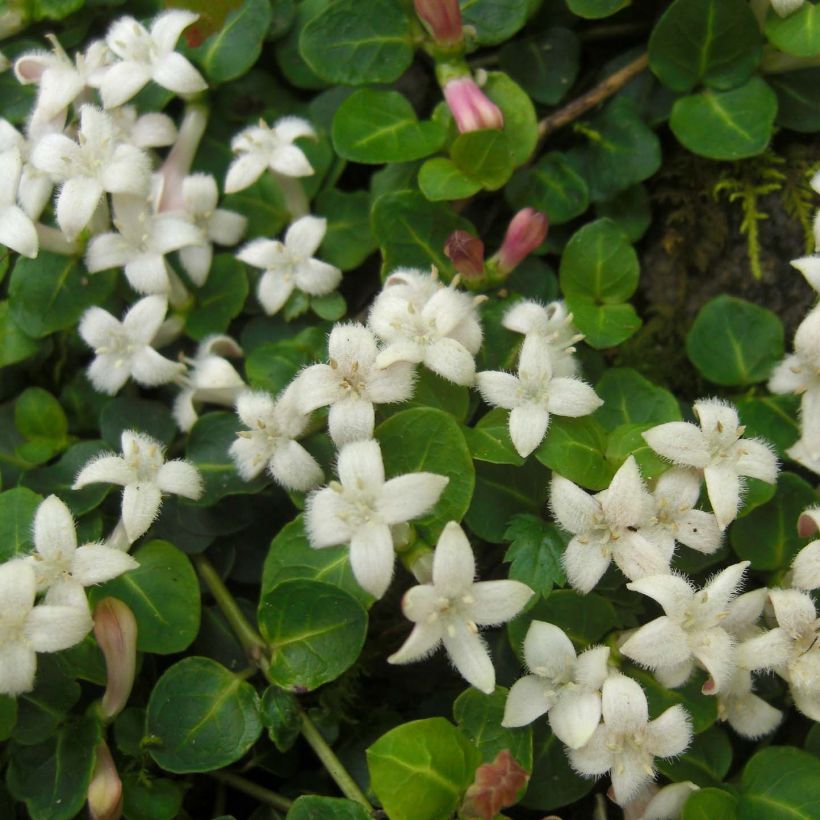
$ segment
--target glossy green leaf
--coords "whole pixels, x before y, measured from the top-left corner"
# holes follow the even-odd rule
[[[123,788],[123,811],[128,820],[174,820],[179,816],[184,795],[181,785],[169,779],[159,778],[149,778],[145,772],[123,774],[122,776]]]
[[[276,686],[268,686],[261,699],[260,708],[261,719],[271,740],[281,752],[287,751],[297,739],[301,730],[301,712],[298,701],[294,695]]]
[[[165,403],[137,398],[120,396],[107,402],[101,412],[99,424],[101,436],[109,447],[119,452],[121,447],[121,435],[124,430],[133,430],[145,433],[167,446],[177,436],[177,428],[170,411]]]
[[[513,517],[510,521],[504,536],[510,545],[504,556],[504,562],[510,562],[508,577],[525,583],[536,592],[546,597],[551,593],[554,585],[562,586],[567,582],[562,563],[562,558],[566,543],[557,527],[532,514],[521,514]]]
[[[598,19],[607,17],[619,11],[630,4],[632,0],[566,0],[569,8],[573,13],[581,17],[592,19]]]
[[[562,99],[574,82],[579,69],[580,44],[576,35],[567,28],[551,28],[541,34],[504,44],[499,53],[502,68],[536,101],[548,105],[554,105]]]
[[[800,433],[798,418],[800,398],[793,395],[764,395],[756,397],[741,398],[736,401],[740,421],[746,428],[745,436],[763,438],[773,445],[779,457],[784,459],[786,450],[798,440]]]
[[[0,304],[0,367],[5,367],[27,359],[34,355],[38,349],[37,342],[21,330],[13,317],[8,300],[2,300]]]
[[[26,458],[32,447],[40,447],[47,455],[40,461],[44,461],[64,448],[67,444],[68,422],[64,411],[59,401],[47,391],[37,387],[29,387],[18,396],[14,404],[15,425],[18,431],[27,441],[18,448],[18,454]]]
[[[341,156],[352,161],[371,164],[408,161],[425,157],[439,149],[443,145],[446,135],[444,128],[435,121],[419,122],[409,101],[399,92],[368,89],[360,89],[345,99],[334,115],[332,134],[334,147]]]
[[[774,90],[778,99],[777,123],[792,130],[805,133],[811,133],[820,130],[820,106],[818,102],[817,88],[820,83],[820,68],[815,67],[772,75],[767,80]]]
[[[82,689],[57,656],[52,654],[41,654],[37,660],[37,671],[34,689],[17,697],[17,720],[12,733],[13,741],[27,746],[40,744],[55,735],[70,711],[80,698]]]
[[[666,10],[655,26],[649,40],[649,60],[652,71],[668,88],[678,92],[689,92],[700,82],[717,89],[730,89],[744,82],[751,76],[762,54],[760,30],[754,14],[745,0],[675,0]]]
[[[782,51],[800,57],[815,57],[820,51],[820,7],[814,2],[805,2],[800,8],[784,17],[776,14],[771,8],[764,24],[764,31],[770,42]]]
[[[19,555],[26,554],[33,551],[32,531],[34,516],[37,508],[44,498],[26,487],[17,487],[0,493],[0,562],[5,562]]]
[[[591,416],[579,418],[552,417],[547,437],[535,453],[536,458],[549,468],[575,483],[592,490],[600,490],[607,487],[612,477],[612,472],[606,460],[606,433],[603,427]]]
[[[301,692],[310,691],[338,677],[355,662],[364,643],[368,621],[366,611],[354,597],[333,585],[309,580],[295,579],[280,583],[261,598],[258,614],[260,632],[271,647],[269,680],[284,689]]]
[[[258,389],[263,389],[275,395],[285,388],[301,368],[322,357],[324,345],[324,335],[320,333],[318,328],[311,328],[296,336],[279,341],[263,343],[252,350],[245,360],[245,372],[251,386]]]
[[[161,768],[174,773],[205,772],[225,767],[242,757],[251,747],[262,731],[257,695],[253,687],[215,661],[200,657],[187,657],[166,670],[152,690],[146,716],[146,732],[149,737],[148,752]]]
[[[138,626],[137,647],[141,651],[163,654],[170,654],[184,650],[192,643],[199,629],[201,603],[198,580],[188,557],[170,543],[163,541],[151,541],[135,551],[133,556],[140,566],[113,580],[92,589],[91,596],[95,602],[112,595],[126,603],[134,613]]]
[[[371,787],[391,820],[440,820],[451,815],[457,808],[467,787],[472,783],[476,767],[481,763],[481,757],[477,749],[469,742],[461,731],[443,718],[436,717],[403,724],[384,734],[367,749],[367,761],[371,779]]]
[[[717,721],[717,701],[715,697],[703,694],[702,687],[706,677],[705,673],[697,673],[684,685],[675,689],[668,689],[658,682],[651,672],[630,667],[628,674],[640,683],[646,694],[651,718],[655,719],[669,707],[679,704],[685,708],[691,718],[693,731],[696,735],[705,731]]]
[[[418,373],[414,385],[413,397],[404,404],[383,405],[380,409],[381,413],[386,416],[391,416],[403,411],[412,407],[421,407],[439,409],[451,415],[457,420],[461,421],[465,420],[468,414],[470,401],[470,392],[467,387],[458,385],[444,379],[423,367]]]
[[[510,144],[505,132],[489,129],[464,133],[457,137],[450,148],[450,156],[457,167],[480,183],[486,190],[496,190],[506,183],[513,170],[513,161]]]
[[[249,289],[247,276],[244,265],[232,255],[223,253],[215,255],[207,280],[204,285],[196,290],[196,305],[186,317],[186,331],[193,339],[200,340],[211,334],[223,333],[228,330],[231,320],[241,312],[247,298]]]
[[[657,477],[670,468],[670,464],[655,453],[646,442],[642,434],[656,424],[643,422],[642,424],[622,424],[610,431],[607,441],[606,458],[613,472],[617,470],[626,460],[630,456],[634,457],[642,476],[646,480],[651,480]]]
[[[459,4],[461,8],[462,24],[474,27],[476,43],[482,46],[495,45],[508,39],[518,31],[525,23],[528,9],[528,0],[463,0]]]
[[[450,201],[471,196],[481,190],[482,186],[481,182],[471,177],[462,170],[450,159],[442,157],[436,157],[426,161],[419,170],[418,181],[420,189],[430,201]]]
[[[722,820],[735,820],[737,808],[737,798],[727,791],[717,788],[704,788],[691,794],[684,805],[681,816],[682,820],[714,820],[718,818]]]
[[[688,357],[704,377],[713,383],[729,386],[749,385],[766,380],[774,366],[784,356],[784,335],[781,321],[775,313],[758,305],[732,296],[722,295],[711,300],[700,310],[687,336],[686,347]]]
[[[623,190],[612,198],[597,203],[595,209],[597,217],[608,218],[615,222],[626,236],[630,242],[634,243],[641,239],[651,225],[652,213],[648,192],[643,184],[637,184]]]
[[[592,299],[582,296],[571,296],[566,299],[567,306],[573,315],[574,325],[584,334],[586,344],[597,349],[614,347],[634,335],[642,325],[642,321],[630,303],[612,304],[598,304]]]
[[[471,455],[458,423],[444,412],[431,408],[414,408],[397,413],[378,426],[375,436],[381,444],[387,478],[391,478],[405,473],[425,471],[449,477],[448,484],[431,512],[421,518],[413,520],[412,524],[428,543],[435,543],[440,532],[449,521],[461,521],[470,504],[475,482],[475,472]]]
[[[520,166],[530,158],[536,146],[538,138],[537,121],[535,110],[529,95],[504,72],[489,72],[482,91],[501,109],[504,119],[504,128],[514,168]],[[494,6],[498,4],[493,0]]]
[[[774,746],[758,751],[745,766],[741,780],[741,794],[737,811],[738,820],[810,820],[820,815],[820,761],[817,757],[799,749],[787,746]]]
[[[694,153],[711,159],[724,160],[736,160],[755,156],[763,152],[769,143],[777,111],[777,96],[769,85],[759,77],[753,77],[743,85],[728,91],[718,91],[706,90],[698,94],[682,97],[675,102],[670,117],[670,127],[682,145]]]
[[[509,434],[508,419],[509,413],[501,408],[494,408],[484,415],[473,428],[463,428],[464,435],[474,459],[495,464],[503,464],[522,465],[525,460],[518,454],[513,445]]]
[[[572,770],[565,748],[550,730],[545,719],[534,722],[533,745],[534,765],[526,793],[521,802],[526,808],[536,809],[543,813],[574,803],[595,788],[595,781],[581,777]]]
[[[365,4],[355,0],[335,0],[306,24],[299,39],[299,50],[305,61],[316,74],[329,82],[347,85],[362,85],[368,83],[388,83],[397,79],[410,65],[413,55],[410,23],[400,5],[390,0],[374,0]]]
[[[376,250],[377,245],[371,231],[369,219],[370,205],[369,197],[366,191],[345,192],[333,189],[321,193],[315,202],[315,212],[327,219],[327,231],[321,245],[321,258],[345,271],[357,268]],[[316,299],[311,303],[315,305]]]
[[[692,744],[677,758],[657,761],[657,768],[673,782],[690,781],[701,787],[719,786],[728,772],[731,765],[733,756],[732,745],[726,731],[716,726],[694,736]]]
[[[246,235],[248,238],[277,236],[289,223],[289,215],[282,190],[273,175],[265,173],[254,184],[243,190],[225,196],[223,203],[225,208],[238,212],[248,219]],[[306,139],[296,142],[302,147]]]
[[[605,402],[593,415],[608,431],[624,424],[661,424],[667,422],[681,420],[680,408],[676,399],[669,391],[651,382],[633,368],[608,368],[595,386],[596,394]]]
[[[316,795],[304,795],[295,800],[288,812],[286,820],[367,820],[371,815],[360,805],[354,801],[340,798],[323,797]]]

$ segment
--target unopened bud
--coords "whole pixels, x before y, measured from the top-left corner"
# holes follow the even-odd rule
[[[94,610],[94,634],[105,658],[107,673],[107,687],[101,702],[100,713],[103,720],[109,720],[121,712],[128,700],[134,681],[136,662],[137,625],[133,613],[125,603],[113,597],[107,597],[99,602]]]
[[[497,255],[499,268],[505,273],[512,271],[531,253],[541,245],[547,236],[548,228],[548,220],[545,214],[530,208],[525,208],[517,213],[510,222],[501,248]]]
[[[435,41],[438,45],[449,46],[455,45],[461,42],[463,38],[463,34],[460,7],[457,0],[414,0],[415,11]]]
[[[456,270],[467,279],[478,278],[484,272],[484,243],[477,237],[463,230],[455,230],[448,238],[444,247],[444,253],[453,263]]]
[[[820,507],[815,507],[805,511],[799,516],[797,530],[798,528],[798,536],[802,538],[808,537],[813,535],[820,530]]]
[[[110,751],[105,741],[101,741],[96,749],[95,769],[87,793],[89,813],[91,820],[119,820],[123,810],[123,787]]]
[[[444,85],[444,95],[448,106],[455,120],[459,131],[463,133],[484,129],[502,129],[504,124],[503,115],[501,111],[481,90],[473,79],[468,76],[463,76],[451,80]]]

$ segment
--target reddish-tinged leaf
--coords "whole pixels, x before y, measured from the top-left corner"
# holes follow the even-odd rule
[[[519,795],[528,782],[529,776],[526,770],[514,759],[509,750],[503,749],[492,762],[481,765],[476,771],[475,781],[467,790],[460,814],[464,820],[492,820],[503,809],[516,803]]]

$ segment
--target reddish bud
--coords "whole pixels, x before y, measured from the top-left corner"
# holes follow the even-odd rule
[[[133,614],[127,605],[118,599],[110,597],[101,600],[94,609],[94,634],[105,658],[107,673],[107,684],[100,708],[101,717],[105,720],[109,720],[121,712],[128,700],[133,685],[136,665],[137,624]]]
[[[414,0],[415,11],[437,44],[445,46],[455,45],[461,42],[463,38],[463,34],[460,7],[457,0]]]
[[[478,238],[463,230],[456,230],[448,238],[444,247],[444,253],[453,262],[454,268],[467,279],[476,278],[482,275],[484,268],[484,243]]]
[[[459,816],[469,820],[493,820],[503,808],[514,805],[517,801],[519,793],[526,785],[529,779],[528,773],[513,757],[508,749],[503,749],[492,762],[479,766],[476,772],[475,781],[467,790]]]
[[[481,90],[473,79],[467,75],[448,81],[444,87],[444,95],[448,106],[456,122],[458,129],[461,133],[485,129],[502,129],[504,124],[503,115],[501,111]]]
[[[514,216],[509,225],[502,246],[497,255],[499,267],[504,273],[508,273],[516,267],[531,253],[541,245],[547,236],[548,228],[548,220],[545,214],[531,208],[527,208],[520,211]]]
[[[105,741],[101,741],[96,750],[95,768],[87,793],[90,820],[119,820],[122,814],[123,806],[123,792],[122,783],[109,749]]]
[[[804,512],[799,516],[797,529],[799,537],[803,538],[811,536],[820,530],[820,512],[816,508]]]

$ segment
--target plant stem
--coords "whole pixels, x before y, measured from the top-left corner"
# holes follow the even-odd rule
[[[287,812],[292,805],[292,801],[270,790],[231,772],[221,771],[209,772],[211,777],[235,789],[277,809]]]
[[[617,92],[636,76],[645,70],[648,66],[648,53],[643,54],[605,79],[587,92],[552,114],[539,121],[538,126],[539,140],[543,140],[548,135],[572,122],[589,110]]]
[[[303,710],[301,716],[301,727],[302,735],[312,748],[342,792],[347,798],[356,802],[365,807],[371,813],[372,807],[366,797],[341,763],[315,725]]]
[[[262,656],[265,645],[264,640],[248,621],[240,609],[236,601],[209,560],[203,555],[196,555],[193,559],[199,574],[213,596],[222,613],[228,622],[249,658],[256,664]]]

